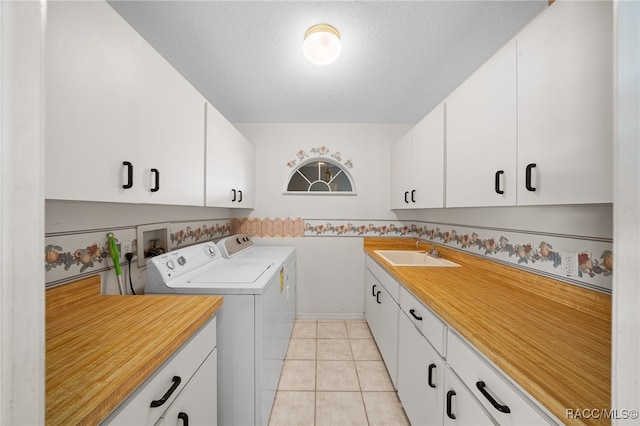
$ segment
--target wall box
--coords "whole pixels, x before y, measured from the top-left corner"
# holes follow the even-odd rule
[[[145,267],[147,259],[170,250],[169,227],[170,223],[157,223],[159,224],[143,225],[137,227],[137,248],[138,268]]]

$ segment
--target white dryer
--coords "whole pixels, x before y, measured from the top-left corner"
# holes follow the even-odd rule
[[[267,260],[225,259],[214,242],[208,242],[173,251],[150,259],[147,263],[147,281],[144,293],[201,294],[223,295],[223,305],[217,312],[218,392],[218,425],[267,425],[284,361],[284,355],[272,348],[283,338],[279,332],[282,317],[286,315],[280,262]]]
[[[282,246],[260,245],[255,244],[253,240],[245,234],[239,234],[221,239],[217,244],[222,254],[226,258],[241,261],[250,260],[267,261],[271,261],[277,264],[281,275],[281,283],[285,296],[284,300],[286,304],[286,315],[284,319],[283,341],[285,346],[283,351],[286,353],[296,317],[296,251],[295,247],[289,246]]]

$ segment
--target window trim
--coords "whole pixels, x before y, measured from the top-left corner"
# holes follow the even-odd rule
[[[284,184],[282,195],[329,195],[333,196],[340,195],[357,195],[355,187],[355,183],[353,177],[348,169],[341,163],[333,159],[322,157],[311,157],[306,159],[296,166],[287,177]],[[322,180],[318,180],[311,182],[300,172],[299,173],[300,168],[307,166],[312,163],[316,163],[317,162],[323,162],[328,163],[340,169],[341,173],[345,174],[351,185],[352,191],[310,191],[308,188],[307,191],[288,191],[287,189],[294,175],[298,174],[302,175],[309,184],[309,189],[315,183]],[[331,180],[335,179],[340,173],[337,173]]]

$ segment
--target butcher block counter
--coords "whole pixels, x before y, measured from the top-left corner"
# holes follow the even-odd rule
[[[222,296],[125,296],[100,294],[100,276],[94,276],[74,283],[46,290],[46,425],[97,424],[115,408],[194,333],[210,319],[222,304]]]
[[[416,239],[404,238],[364,238],[364,251],[411,292],[560,420],[568,424],[610,424],[608,419],[567,419],[567,409],[611,409],[611,296],[588,290],[438,245],[440,257],[457,262],[462,267],[396,267],[384,260],[374,250],[416,250]],[[429,250],[431,244],[421,240],[419,250]]]

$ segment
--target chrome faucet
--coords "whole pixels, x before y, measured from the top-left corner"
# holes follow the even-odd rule
[[[434,257],[434,258],[438,258],[439,257],[439,253],[435,245],[432,245],[431,249],[428,251],[428,255]]]

